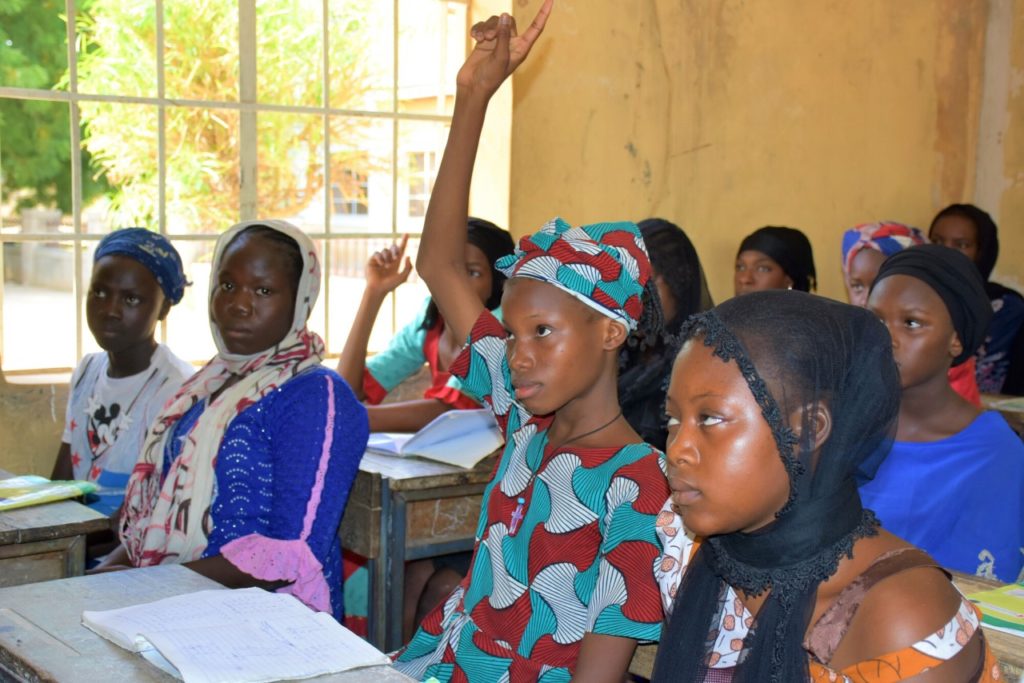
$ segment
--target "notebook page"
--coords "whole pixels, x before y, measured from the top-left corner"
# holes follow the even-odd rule
[[[151,637],[152,644],[178,669],[185,683],[258,683],[283,679],[299,679],[374,665],[391,664],[386,656],[342,627],[328,615],[311,613],[307,616],[279,618],[270,616],[255,621],[224,627],[166,630]]]

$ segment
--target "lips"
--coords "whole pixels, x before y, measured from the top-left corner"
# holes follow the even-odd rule
[[[532,382],[515,382],[514,384],[516,400],[526,400],[536,395],[541,390],[542,386],[540,383]]]
[[[240,338],[247,337],[252,335],[252,331],[245,328],[231,328],[229,329],[221,329],[222,336],[228,338]]]
[[[669,485],[672,492],[671,497],[674,504],[681,507],[691,505],[698,500],[701,496],[700,490],[695,488],[687,482],[677,477],[669,476]]]

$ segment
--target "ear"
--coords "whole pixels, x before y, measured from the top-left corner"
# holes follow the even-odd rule
[[[164,321],[170,310],[172,305],[170,300],[165,297],[161,306],[160,311],[158,317],[158,321]]]
[[[951,359],[958,357],[962,353],[964,348],[958,334],[954,331],[951,336],[948,353]]]
[[[831,413],[828,407],[821,403],[815,405],[805,405],[794,410],[789,417],[789,423],[802,444],[808,445],[811,452],[817,452],[827,440],[831,434],[832,422]],[[803,432],[805,428],[811,430],[810,438],[805,438]]]
[[[602,349],[608,351],[616,350],[625,343],[629,333],[627,329],[622,323],[612,320],[609,318],[605,318],[603,328]]]
[[[794,283],[793,279],[787,275],[785,278],[784,282],[786,286],[787,289],[793,289]]]

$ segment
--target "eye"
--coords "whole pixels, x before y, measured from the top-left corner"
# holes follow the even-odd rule
[[[745,266],[741,263],[737,262],[735,265],[735,271],[738,272],[742,272],[745,270]]]
[[[759,265],[756,270],[760,273],[769,273],[773,270],[770,266],[766,265]]]
[[[910,329],[916,329],[922,326],[921,322],[916,319],[912,318],[907,318],[904,322],[905,326]]]
[[[707,414],[701,414],[698,421],[698,425],[703,427],[707,427],[714,426],[723,422],[722,418],[718,416]]]
[[[234,287],[233,283],[227,282],[221,282],[220,287],[221,291],[228,292],[232,291]]]
[[[128,295],[124,298],[126,303],[131,306],[135,306],[139,304],[142,300],[136,295]]]
[[[668,428],[678,427],[681,423],[679,419],[673,416],[669,415],[666,424]]]
[[[476,269],[469,269],[468,271],[468,275],[472,278],[478,278],[482,277],[482,273],[480,270]]]
[[[92,297],[101,299],[106,297],[106,293],[102,290],[93,288],[94,289],[90,289],[89,294]]]
[[[260,287],[256,289],[256,293],[260,296],[268,296],[271,294],[271,290],[266,287]]]
[[[864,285],[859,283],[852,283],[850,286],[851,291],[858,292],[859,292],[863,291],[864,287]]]
[[[545,325],[538,325],[536,328],[536,336],[542,338],[548,336],[552,332],[551,328]]]

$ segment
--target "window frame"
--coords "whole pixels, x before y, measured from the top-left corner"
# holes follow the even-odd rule
[[[358,119],[383,119],[391,122],[391,191],[390,224],[389,229],[354,232],[335,231],[330,228],[334,206],[330,163],[324,163],[325,202],[321,231],[308,231],[309,238],[327,243],[341,240],[397,237],[399,233],[399,183],[404,181],[403,165],[399,163],[400,129],[403,122],[438,122],[450,125],[451,114],[403,112],[399,95],[400,10],[401,0],[392,0],[393,58],[391,68],[391,107],[388,111],[334,108],[330,106],[330,0],[321,0],[321,13],[324,30],[322,58],[323,98],[320,106],[284,105],[258,102],[257,91],[257,0],[238,0],[239,36],[239,101],[206,101],[167,97],[165,87],[165,0],[154,0],[155,10],[160,20],[156,22],[156,95],[152,97],[79,93],[76,29],[77,8],[75,0],[65,0],[68,83],[67,90],[18,88],[0,85],[0,98],[67,103],[70,112],[72,232],[10,233],[0,230],[0,273],[4,266],[3,244],[56,241],[73,244],[72,295],[75,307],[75,363],[81,360],[87,328],[84,317],[88,264],[84,263],[82,246],[99,241],[104,235],[83,232],[81,102],[102,102],[156,106],[158,126],[157,132],[158,216],[156,231],[175,241],[214,242],[219,235],[170,232],[167,223],[167,151],[166,130],[168,111],[178,106],[238,111],[241,141],[239,158],[241,174],[240,220],[258,219],[257,113],[274,112],[319,115],[324,127],[323,158],[330,159],[330,117],[343,116]],[[321,292],[325,314],[323,334],[329,349],[340,345],[329,337],[331,326],[331,278],[326,278]],[[72,370],[65,367],[44,367],[5,371],[9,375],[33,375]],[[466,5],[466,34],[473,20],[474,0],[439,0],[447,4]],[[4,280],[0,277],[0,350],[4,349]],[[331,251],[328,247],[323,255],[323,273],[331,273]],[[395,296],[389,302],[392,331],[397,329]],[[167,342],[167,320],[160,322],[158,340]],[[347,205],[357,200],[345,199]]]

